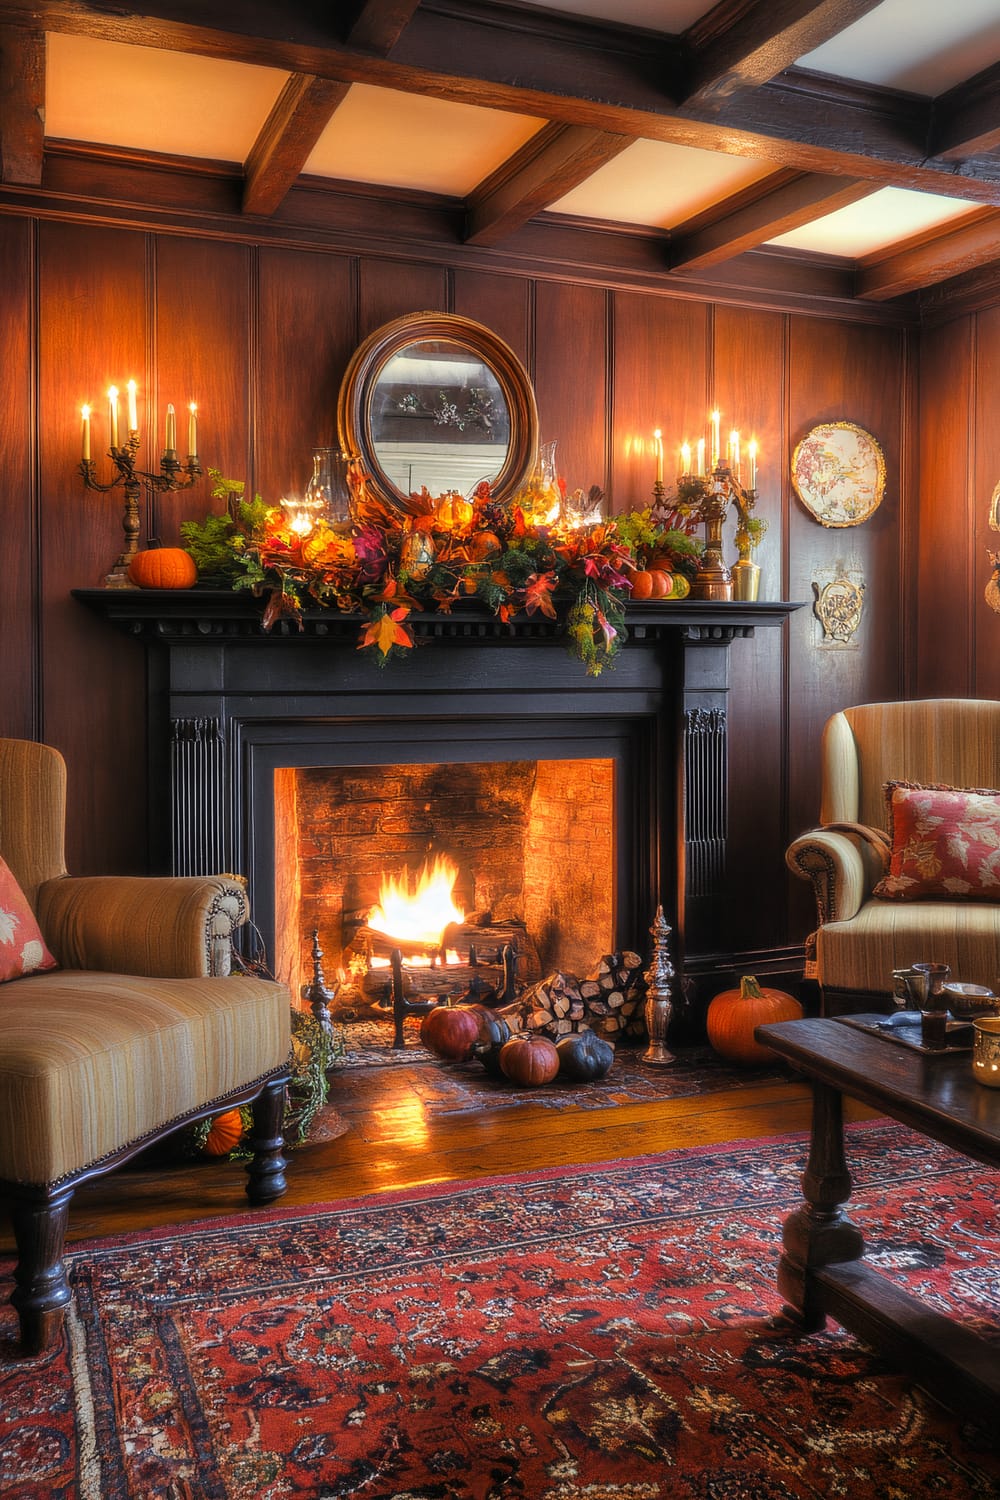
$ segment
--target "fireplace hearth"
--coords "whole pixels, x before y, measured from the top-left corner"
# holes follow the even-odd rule
[[[594,681],[566,654],[555,622],[534,618],[507,627],[485,613],[429,617],[413,622],[421,646],[406,661],[380,669],[356,654],[357,620],[319,611],[305,616],[302,632],[283,624],[265,635],[258,601],[229,593],[197,589],[179,592],[78,590],[74,597],[144,644],[148,652],[150,785],[168,793],[151,801],[151,842],[156,868],[181,874],[234,869],[248,875],[255,924],[277,971],[297,986],[308,981],[310,932],[318,927],[329,970],[346,945],[346,923],[374,901],[375,867],[391,856],[410,866],[428,853],[449,852],[459,867],[459,885],[470,909],[496,907],[498,917],[524,920],[542,965],[572,967],[616,948],[648,953],[650,920],[661,902],[673,928],[676,966],[709,960],[724,925],[722,893],[726,839],[727,694],[730,649],[751,650],[754,629],[781,625],[797,604],[695,601],[633,606],[627,622],[631,640],[613,668]],[[570,788],[594,790],[562,851],[551,853],[558,814],[538,809]],[[562,867],[565,882],[541,880],[546,864]],[[333,885],[322,885],[319,865],[335,867]]]

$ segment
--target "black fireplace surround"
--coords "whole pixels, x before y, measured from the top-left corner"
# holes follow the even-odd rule
[[[649,951],[648,928],[659,902],[673,928],[677,967],[717,944],[727,831],[727,695],[730,645],[764,626],[780,626],[798,604],[687,601],[632,606],[627,618],[629,641],[612,668],[594,680],[567,654],[558,623],[532,618],[507,627],[475,606],[465,614],[420,617],[410,622],[419,644],[408,659],[381,667],[357,651],[359,619],[316,610],[305,615],[301,630],[287,620],[264,634],[260,602],[246,595],[198,589],[188,591],[76,590],[75,598],[147,646],[150,786],[169,789],[166,798],[152,798],[152,844],[157,868],[179,874],[236,871],[248,876],[254,918],[268,953],[275,948],[275,845],[274,772],[280,768],[583,758],[611,759],[615,766],[615,934],[617,946]]]

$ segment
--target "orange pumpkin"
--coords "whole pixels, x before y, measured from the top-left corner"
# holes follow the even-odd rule
[[[244,1123],[240,1109],[236,1108],[221,1113],[214,1118],[202,1149],[204,1154],[210,1156],[226,1156],[242,1141],[244,1133]]]
[[[437,501],[434,511],[435,520],[443,530],[460,530],[471,524],[474,514],[474,506],[457,492],[448,492]]]
[[[559,1056],[555,1044],[548,1038],[540,1033],[521,1033],[514,1036],[501,1047],[499,1054],[499,1063],[501,1071],[516,1084],[530,1087],[541,1086],[553,1080],[559,1071]]]
[[[753,1031],[757,1025],[802,1018],[803,1010],[798,1001],[784,991],[761,987],[754,976],[746,975],[741,978],[739,990],[727,990],[716,995],[709,1005],[706,1019],[708,1039],[714,1050],[726,1060],[738,1065],[752,1066],[769,1062],[773,1056],[770,1050],[755,1040]]]
[[[441,1058],[454,1061],[466,1061],[472,1058],[476,1046],[480,1039],[480,1018],[462,1006],[451,1007],[440,1004],[425,1015],[420,1028],[420,1040],[424,1046]]]
[[[645,600],[666,598],[670,594],[673,584],[672,576],[658,569],[646,569],[635,572],[632,576],[632,599],[637,600]]]
[[[190,554],[181,548],[161,547],[138,552],[133,558],[128,571],[129,579],[141,588],[174,589],[190,588],[196,582],[198,574],[196,565]]]

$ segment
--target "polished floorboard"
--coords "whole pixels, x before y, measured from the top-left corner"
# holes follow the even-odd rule
[[[754,1082],[751,1074],[742,1087],[689,1096],[623,1103],[607,1108],[552,1107],[528,1102],[459,1114],[441,1114],[432,1107],[432,1063],[341,1070],[333,1073],[330,1102],[319,1123],[333,1138],[311,1142],[289,1153],[288,1188],[281,1205],[315,1204],[401,1188],[579,1163],[592,1163],[744,1138],[776,1136],[809,1129],[811,1095],[805,1082],[795,1076]],[[239,1162],[199,1159],[127,1167],[84,1185],[74,1195],[67,1234],[69,1242],[246,1211],[244,1173]],[[0,1251],[14,1248],[6,1219],[0,1227]],[[847,1118],[859,1118],[870,1112],[847,1101]]]

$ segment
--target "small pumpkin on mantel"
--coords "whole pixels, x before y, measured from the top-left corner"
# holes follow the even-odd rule
[[[182,548],[162,547],[152,547],[146,550],[137,552],[129,565],[128,574],[130,581],[142,588],[169,589],[184,589],[192,587],[197,580],[198,570],[192,556]]]
[[[754,976],[746,975],[741,978],[739,988],[722,991],[714,997],[708,1008],[706,1021],[709,1044],[725,1060],[741,1066],[754,1066],[769,1062],[774,1054],[754,1038],[754,1030],[758,1025],[802,1018],[803,1008],[794,997],[783,991],[762,987]]]

